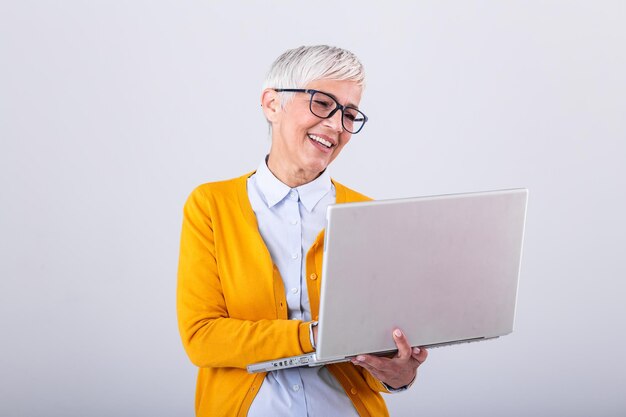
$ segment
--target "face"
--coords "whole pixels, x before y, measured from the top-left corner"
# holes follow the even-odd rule
[[[271,90],[265,90],[263,98],[263,102],[266,115],[272,124],[272,144],[268,164],[270,168],[279,179],[289,185],[294,187],[294,181],[300,185],[313,180],[337,157],[343,148],[350,140],[351,134],[343,129],[341,119],[341,111],[337,111],[331,118],[322,119],[312,114],[309,108],[310,94],[306,93],[295,93],[293,99],[282,110],[277,106],[280,96]],[[351,81],[319,80],[309,83],[305,88],[318,90],[332,95],[340,104],[358,107],[362,92],[362,87]],[[277,102],[272,103],[272,109],[266,108],[266,94],[276,97]]]

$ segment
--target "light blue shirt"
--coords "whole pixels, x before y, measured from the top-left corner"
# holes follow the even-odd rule
[[[247,182],[247,193],[257,219],[259,230],[280,273],[284,283],[288,307],[288,318],[296,320],[311,321],[311,314],[306,281],[306,254],[325,225],[327,205],[335,203],[336,198],[335,189],[326,171],[314,181],[293,189],[283,183],[274,176],[263,161]],[[326,367],[296,368],[269,372],[266,377],[248,412],[248,417],[297,417],[358,416],[357,411],[341,386]]]

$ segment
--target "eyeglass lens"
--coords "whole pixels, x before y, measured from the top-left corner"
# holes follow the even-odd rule
[[[310,108],[311,112],[318,117],[323,118],[328,118],[331,113],[336,109],[339,104],[333,97],[321,92],[315,92],[311,97]],[[355,108],[349,107],[343,107],[342,124],[345,130],[351,133],[355,133],[359,131],[365,122],[365,115]]]

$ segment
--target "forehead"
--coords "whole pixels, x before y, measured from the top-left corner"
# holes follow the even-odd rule
[[[306,85],[306,89],[315,89],[329,94],[335,98],[340,104],[358,107],[360,102],[363,88],[354,81],[322,79],[320,80],[313,81]]]

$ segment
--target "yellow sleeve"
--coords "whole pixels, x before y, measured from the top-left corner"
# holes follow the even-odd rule
[[[251,363],[307,353],[313,351],[309,337],[309,322],[274,318],[255,320],[243,320],[230,317],[228,305],[237,301],[225,299],[221,281],[230,278],[219,275],[215,247],[213,223],[208,202],[202,190],[196,189],[190,196],[185,205],[181,239],[177,289],[177,309],[179,329],[184,347],[192,362],[199,367],[231,367],[244,368]],[[254,312],[255,306],[250,304],[249,309]]]

